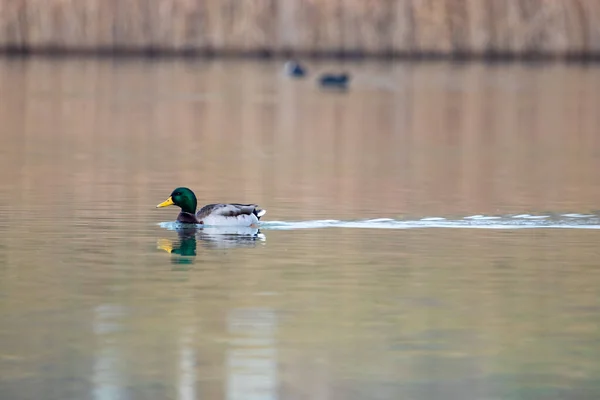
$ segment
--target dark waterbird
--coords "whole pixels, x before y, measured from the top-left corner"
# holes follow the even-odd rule
[[[293,77],[304,77],[306,74],[306,69],[299,64],[299,62],[295,61],[289,61],[285,63],[284,69],[286,74]]]
[[[341,88],[347,88],[350,78],[348,73],[342,73],[338,74],[330,73],[323,73],[319,78],[319,84],[324,87]]]

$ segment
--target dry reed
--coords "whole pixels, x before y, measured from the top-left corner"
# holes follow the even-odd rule
[[[600,2],[596,0],[301,0],[257,0],[253,1],[223,0],[0,0],[0,48],[26,51],[45,50],[80,51],[148,51],[238,53],[307,53],[384,55],[397,54],[420,55],[549,55],[553,56],[576,55],[591,56],[600,54]]]

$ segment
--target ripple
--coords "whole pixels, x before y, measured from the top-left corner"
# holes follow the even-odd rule
[[[588,218],[595,217],[595,215],[587,214],[569,213],[571,214],[561,214],[561,216],[569,218]]]
[[[434,228],[509,229],[551,229],[555,228],[566,229],[600,229],[600,217],[596,215],[572,214],[563,214],[559,216],[521,214],[512,216],[492,216],[476,215],[468,216],[458,219],[447,219],[443,217],[428,217],[419,219],[405,220],[386,218],[346,221],[331,219],[299,221],[262,221],[258,227],[262,230],[287,230],[333,228],[380,229],[413,229]],[[165,222],[158,224],[162,227],[171,230],[176,230],[182,225],[177,222]],[[231,232],[231,227],[210,227],[216,233],[221,229],[226,230],[230,233],[243,233],[241,232]],[[243,227],[236,227],[237,231],[247,229]]]
[[[466,217],[463,219],[472,220],[491,220],[500,219],[503,217],[493,216],[475,215],[473,216]]]

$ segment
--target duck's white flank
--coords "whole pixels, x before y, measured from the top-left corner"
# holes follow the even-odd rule
[[[240,214],[242,215],[234,216],[210,215],[203,218],[202,221],[204,225],[209,226],[246,226],[257,225],[259,221],[256,215],[252,214]],[[264,215],[266,211],[261,209],[260,216]]]

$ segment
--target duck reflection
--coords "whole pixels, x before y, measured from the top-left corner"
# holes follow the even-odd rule
[[[203,247],[211,249],[250,248],[255,247],[258,242],[264,242],[266,239],[258,228],[246,227],[208,227],[198,228],[193,226],[175,229],[179,238],[176,240],[162,238],[157,241],[157,248],[172,254],[180,256],[172,259],[173,263],[191,263],[193,258],[197,253],[197,245],[199,239]]]

